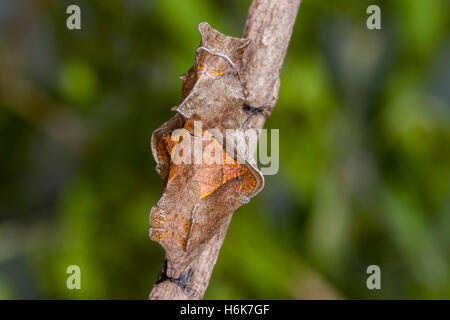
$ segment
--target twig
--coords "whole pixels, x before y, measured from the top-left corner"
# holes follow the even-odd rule
[[[254,0],[250,7],[243,36],[252,40],[249,47],[245,52],[244,61],[244,70],[242,77],[246,101],[250,106],[260,108],[264,107],[264,112],[258,113],[249,120],[248,128],[261,129],[266,119],[271,113],[277,100],[280,83],[279,76],[295,22],[300,0]],[[165,262],[159,277],[150,294],[149,299],[201,299],[207,287],[229,224],[231,220],[231,215],[225,215],[225,221],[221,223],[216,233],[202,248],[189,263],[189,268],[183,265],[184,270],[167,270],[168,266]],[[178,274],[178,278],[168,278],[167,274]],[[189,287],[186,286],[186,282],[189,277]]]

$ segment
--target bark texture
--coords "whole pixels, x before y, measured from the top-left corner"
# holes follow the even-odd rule
[[[292,32],[300,2],[300,0],[254,0],[250,6],[243,36],[252,40],[244,56],[242,79],[244,88],[244,95],[247,103],[252,106],[263,110],[249,121],[248,128],[261,129],[266,119],[271,113],[277,100],[280,83],[280,73]],[[182,270],[168,270],[168,264],[164,263],[160,274],[150,294],[149,299],[202,299],[208,284],[229,224],[232,216],[228,215],[215,234],[206,244],[202,246],[202,251],[192,259],[188,259],[188,268],[184,265]],[[167,274],[178,276],[170,278],[168,282]]]

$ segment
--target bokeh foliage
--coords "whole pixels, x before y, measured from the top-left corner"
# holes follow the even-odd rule
[[[266,177],[266,187],[253,201],[235,213],[205,297],[210,299],[407,298],[450,298],[450,43],[450,3],[446,0],[341,0],[303,0],[282,73],[280,98],[265,128],[280,128],[280,169],[278,175]],[[196,25],[203,20],[227,34],[241,36],[250,1],[165,0],[25,1],[4,0],[0,2],[0,298],[146,299],[161,265],[164,250],[148,239],[148,213],[159,198],[161,185],[150,150],[150,133],[173,115],[170,108],[179,102],[181,81],[177,78],[191,66],[199,38]],[[82,31],[70,31],[65,27],[67,5],[77,3],[82,9]],[[374,263],[382,267],[382,290],[369,291],[366,287],[366,267]],[[369,4],[381,5],[383,30],[369,31],[365,26]],[[82,269],[82,290],[67,290],[65,268],[74,263]]]

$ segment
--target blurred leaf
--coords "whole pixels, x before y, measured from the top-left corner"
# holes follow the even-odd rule
[[[70,103],[72,103],[77,106],[84,109],[93,107],[89,104],[96,97],[98,89],[98,84],[96,76],[90,66],[86,63],[80,60],[71,60],[61,67],[60,80],[60,88],[62,96]]]

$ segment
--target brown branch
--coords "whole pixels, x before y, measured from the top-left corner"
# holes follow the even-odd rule
[[[254,0],[250,6],[243,37],[251,39],[250,47],[245,51],[242,78],[246,102],[255,107],[264,107],[264,112],[252,118],[248,128],[259,129],[263,127],[265,120],[269,116],[277,101],[280,82],[279,76],[295,22],[300,0]],[[181,263],[183,269],[177,270],[165,270],[172,267],[164,264],[159,277],[150,294],[149,299],[201,299],[207,287],[231,218],[231,215],[224,215],[224,219],[213,237],[205,244],[201,246],[201,252],[195,252],[195,256],[186,258],[186,264]],[[177,279],[173,278],[165,282],[168,273],[178,275]],[[189,290],[182,289],[188,277],[189,279]]]

